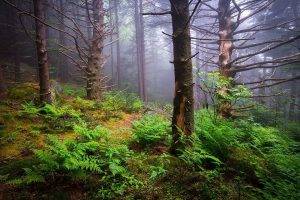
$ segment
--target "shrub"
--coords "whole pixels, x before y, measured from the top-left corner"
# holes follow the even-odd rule
[[[159,143],[165,144],[169,144],[171,140],[171,131],[170,122],[162,117],[158,115],[145,115],[144,117],[139,120],[135,121],[132,126],[133,130],[133,139],[144,147],[148,147]]]
[[[62,85],[62,89],[64,94],[71,96],[85,97],[86,95],[86,93],[84,87],[78,87],[67,84],[63,84],[65,85]]]
[[[63,118],[61,117],[68,118],[79,118],[81,114],[81,113],[71,108],[69,107],[71,106],[61,106],[54,104],[46,104],[45,106],[40,109],[40,113],[45,115],[51,118]]]
[[[137,112],[142,109],[143,105],[142,101],[134,94],[122,92],[118,92],[114,91],[115,92],[108,92],[103,95],[103,98],[100,104],[100,106],[104,111],[109,112],[123,111],[128,112]]]
[[[90,110],[95,109],[96,105],[96,102],[95,102],[91,100],[84,99],[80,97],[77,97],[70,103],[73,108],[77,110]]]

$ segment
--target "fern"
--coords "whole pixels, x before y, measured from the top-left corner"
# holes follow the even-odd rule
[[[133,139],[140,144],[145,147],[150,146],[154,144],[159,142],[162,143],[169,144],[171,140],[171,129],[170,124],[167,120],[162,117],[158,115],[146,115],[141,119],[134,122],[132,126],[133,130]]]

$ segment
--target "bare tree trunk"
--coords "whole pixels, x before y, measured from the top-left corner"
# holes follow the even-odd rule
[[[292,83],[291,81],[291,94],[290,99],[291,99],[289,107],[289,119],[292,120],[297,120],[296,111],[297,94],[297,81],[293,81]],[[296,31],[300,31],[300,25],[298,9],[299,1],[294,0],[293,2],[292,0],[292,7],[294,18],[299,20],[297,20],[295,21],[296,29]],[[298,50],[299,52],[300,50],[300,41],[298,40],[297,39],[296,43]],[[296,70],[294,69],[292,69],[292,73],[295,72],[296,74]]]
[[[85,14],[86,28],[87,34],[87,38],[89,41],[92,37],[92,33],[93,31],[91,27],[91,24],[89,16],[90,16],[90,10],[88,0],[87,3],[85,6],[86,6],[85,11],[86,12]]]
[[[117,40],[116,43],[116,82],[119,89],[121,85],[121,66],[120,68],[121,60],[120,48],[119,33],[119,20],[118,9],[118,5],[116,0],[113,0],[113,10],[115,18],[115,31]]]
[[[40,20],[45,21],[45,12],[44,3],[46,3],[42,0],[33,0],[34,8],[34,14],[39,20],[35,19],[36,31],[36,45],[37,51],[38,65],[39,75],[40,97],[40,102],[43,103],[51,103],[51,96],[49,76],[48,56],[46,46],[46,28],[44,24],[39,21]]]
[[[68,80],[68,64],[65,58],[61,55],[59,57],[59,70],[58,74],[59,76],[59,80],[63,82],[67,82]],[[66,38],[64,33],[60,31],[59,32],[59,43],[64,46],[66,46]],[[64,31],[65,30],[65,26],[63,22],[64,22],[64,16],[62,15],[60,15],[60,30]],[[64,13],[64,2],[65,1],[61,0],[59,2],[60,11],[63,13]]]
[[[139,12],[140,20],[140,31],[141,49],[141,70],[142,88],[143,86],[142,94],[142,98],[144,102],[147,102],[147,95],[146,78],[146,71],[145,66],[146,68],[145,58],[146,60],[145,53],[145,42],[144,19],[143,14],[142,16],[143,10],[143,1],[141,0],[139,2],[139,6],[140,14]]]
[[[87,83],[87,98],[90,99],[97,99],[101,98],[101,96],[103,88],[102,81],[103,83],[103,70],[104,60],[103,53],[104,31],[104,14],[103,1],[101,0],[93,0],[93,16],[94,20],[93,25],[93,35],[89,52],[89,56],[87,70],[86,69]]]
[[[232,41],[233,37],[232,32],[232,25],[233,27],[230,6],[230,4],[231,0],[219,0],[219,12],[218,16],[219,20],[219,40],[220,38],[219,45],[219,69],[220,75],[226,78],[233,78],[234,74],[230,71],[231,66],[230,65],[233,47],[233,43]],[[221,88],[219,92],[219,100],[220,102],[218,106],[218,112],[222,117],[227,118],[231,117],[233,115],[232,111],[232,106],[230,101],[223,98],[221,97],[228,95],[229,89],[229,88],[225,86],[225,87]]]
[[[181,134],[187,135],[191,135],[194,130],[194,109],[193,86],[193,77],[191,55],[191,43],[189,21],[189,0],[172,0],[171,3],[172,20],[173,32],[173,46],[175,78],[175,94],[173,104],[174,104],[172,121],[173,143],[171,151],[175,154],[177,149],[181,146],[180,139]]]
[[[12,55],[14,66],[13,64],[14,80],[16,82],[20,82],[21,77],[20,62],[20,54],[18,42],[19,37],[18,30],[18,25],[17,21],[18,21],[16,12],[12,9],[9,9],[9,12],[7,16],[7,23],[8,21],[11,25],[12,26],[7,29],[11,30],[11,38],[12,46],[14,46],[14,50],[13,50]]]
[[[143,16],[141,15],[143,8],[142,2],[141,0],[139,1],[135,1],[135,18],[136,38],[137,57],[138,75],[139,96],[145,101],[147,100],[146,96],[145,77],[145,53],[144,34],[144,23]]]
[[[110,59],[111,75],[111,83],[112,85],[117,86],[116,83],[115,73],[114,58],[114,47],[113,42],[114,38],[113,35],[114,19],[112,11],[113,7],[112,1],[110,0],[109,3],[109,25],[111,33],[110,34],[110,44],[111,42],[110,49]]]

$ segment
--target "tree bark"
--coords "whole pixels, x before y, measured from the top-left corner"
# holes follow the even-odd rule
[[[289,119],[292,120],[297,120],[296,111],[296,106],[298,94],[297,91],[297,80],[291,82],[290,102],[289,109]],[[292,9],[294,17],[294,18],[299,19],[295,21],[295,23],[296,31],[300,31],[300,26],[299,15],[298,10],[299,1],[294,0],[293,2],[292,0]],[[297,39],[296,44],[298,51],[300,51],[300,41],[298,40]],[[297,74],[296,69],[291,69],[293,71],[291,72]]]
[[[137,1],[135,1],[135,18],[136,38],[137,59],[138,73],[138,78],[139,94],[142,100],[146,102],[147,101],[145,77],[145,44],[144,37],[145,39],[144,26],[144,21],[143,17],[141,13],[143,12],[143,5],[141,0]]]
[[[65,58],[61,55],[59,57],[59,68],[58,77],[61,82],[67,82],[68,80],[68,64]],[[59,32],[59,42],[61,45],[66,46],[66,38],[64,33],[60,31]],[[60,27],[59,25],[60,30],[65,31],[65,26],[63,22],[64,22],[64,16],[62,15],[60,15]],[[63,0],[59,0],[59,4],[60,12],[64,13],[64,2]]]
[[[220,38],[219,45],[219,69],[220,75],[227,79],[230,79],[234,77],[234,73],[230,72],[231,67],[229,63],[230,63],[232,54],[233,47],[233,43],[232,41],[233,37],[232,30],[233,26],[230,5],[231,0],[219,0],[219,6],[218,4],[219,10],[218,16],[219,22],[219,40]],[[229,94],[230,86],[223,86],[218,92],[219,104],[217,109],[220,116],[227,118],[231,117],[233,114],[232,106],[230,101],[221,97]]]
[[[45,21],[45,12],[44,3],[46,3],[42,0],[33,0],[34,8],[34,14],[39,20],[35,19],[36,33],[36,46],[37,50],[38,66],[39,73],[40,101],[42,103],[51,103],[51,98],[50,83],[49,78],[50,80],[49,73],[48,56],[46,46],[46,28],[44,24],[39,21],[40,20]]]
[[[190,30],[189,19],[189,0],[171,0],[171,6],[173,33],[173,46],[175,78],[175,93],[173,103],[174,108],[173,109],[172,127],[173,137],[173,144],[171,149],[172,153],[176,153],[176,150],[182,145],[180,141],[180,135],[183,134],[188,136],[191,135],[194,130],[194,109],[193,86],[193,80],[191,46]]]
[[[89,52],[88,64],[86,72],[87,80],[87,98],[90,99],[100,99],[104,88],[102,84],[103,80],[102,81],[103,75],[103,70],[104,60],[103,53],[104,31],[104,14],[103,1],[101,0],[93,0],[93,16],[94,20],[93,25],[93,34],[91,42],[91,46]]]
[[[121,66],[120,68],[121,60],[120,46],[119,35],[119,18],[118,9],[118,5],[116,0],[113,0],[113,9],[115,20],[114,24],[115,26],[115,32],[117,40],[116,43],[116,82],[119,89],[120,89],[121,83]]]

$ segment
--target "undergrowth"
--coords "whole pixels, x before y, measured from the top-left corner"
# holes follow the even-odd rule
[[[89,129],[85,123],[74,126],[74,130],[77,135],[76,139],[72,139],[60,140],[57,136],[49,135],[47,141],[46,147],[42,150],[35,150],[35,156],[39,163],[29,168],[24,168],[24,175],[20,178],[7,181],[11,184],[21,185],[47,181],[51,180],[55,182],[54,177],[65,177],[66,180],[87,181],[91,182],[96,181],[97,186],[97,196],[104,199],[111,198],[124,193],[128,187],[137,187],[140,183],[129,171],[126,166],[126,161],[132,154],[126,146],[113,146],[108,142],[109,131],[103,127],[99,126],[94,129]]]

